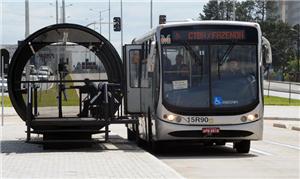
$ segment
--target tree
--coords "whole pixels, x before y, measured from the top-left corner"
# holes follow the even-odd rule
[[[220,19],[225,20],[232,20],[233,18],[233,7],[234,9],[233,4],[234,2],[231,0],[226,0],[224,1],[220,1],[219,5],[220,13]]]
[[[232,19],[233,13],[233,1],[231,0],[225,0],[221,1],[215,0],[210,0],[203,8],[203,13],[205,14],[200,13],[200,17],[198,17],[202,20],[228,20]]]
[[[261,22],[265,21],[266,17],[266,10],[267,12],[266,6],[267,8],[266,3],[266,1],[264,0],[255,0],[255,6],[256,10],[254,16],[254,17],[257,22]]]
[[[210,0],[203,8],[203,13],[200,13],[199,19],[204,20],[229,20],[233,19],[234,9],[234,2],[235,4],[235,8],[236,20],[241,21],[248,21],[263,22],[268,19],[273,21],[277,19],[277,18],[274,13],[270,13],[274,11],[275,5],[275,1],[265,0],[249,0],[245,1],[223,0]]]
[[[205,6],[204,4],[203,11],[204,14],[200,13],[200,19],[203,20],[220,20],[219,13],[219,4],[217,0],[210,0]]]
[[[289,61],[295,58],[295,54],[293,48],[293,39],[294,33],[291,29],[291,26],[286,23],[279,21],[277,22],[268,20],[261,23],[261,27],[263,32],[263,34],[270,42],[272,47],[273,67],[275,71],[280,70],[280,69],[284,72],[286,71],[285,67],[288,65]]]
[[[253,1],[244,1],[242,2],[238,2],[236,5],[236,20],[241,21],[254,21],[253,15],[255,10],[255,2]]]

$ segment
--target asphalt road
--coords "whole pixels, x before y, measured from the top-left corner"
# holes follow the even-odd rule
[[[291,178],[300,179],[300,132],[288,129],[274,128],[271,121],[265,121],[264,128],[264,139],[261,141],[255,141],[251,143],[251,150],[249,154],[239,154],[235,152],[230,144],[226,144],[226,146],[217,147],[205,147],[198,145],[182,145],[169,144],[166,152],[155,156],[177,171],[184,177],[189,178],[203,178],[207,179],[224,178],[273,178],[280,178],[289,179]]]

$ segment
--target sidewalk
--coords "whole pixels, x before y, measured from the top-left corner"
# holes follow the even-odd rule
[[[16,116],[9,116],[4,126],[0,128],[2,133],[1,146],[1,152],[2,166],[1,177],[6,178],[171,178],[183,178],[177,172],[149,153],[136,146],[135,144],[127,141],[124,137],[126,134],[126,128],[122,125],[111,125],[110,141],[106,143],[101,143],[95,144],[91,147],[79,149],[57,150],[43,150],[41,145],[24,143],[26,135],[24,131],[26,130],[24,122]],[[103,135],[97,134],[93,138],[99,138]],[[9,120],[10,117],[14,119]]]
[[[297,131],[300,131],[300,106],[265,106],[264,113],[264,120],[269,120],[267,121],[273,123],[273,127],[276,127],[289,129]]]
[[[12,116],[17,115],[17,114],[14,108],[12,107],[4,107],[4,116]],[[0,116],[2,113],[2,108],[0,108]]]

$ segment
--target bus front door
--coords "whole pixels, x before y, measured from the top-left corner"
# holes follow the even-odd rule
[[[141,71],[143,63],[142,60],[143,55],[142,52],[142,45],[125,45],[123,48],[123,59],[125,69],[124,69],[126,76],[125,100],[125,112],[129,114],[137,114],[142,113],[141,104]]]

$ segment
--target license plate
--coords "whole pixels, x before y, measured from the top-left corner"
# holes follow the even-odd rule
[[[219,133],[220,131],[220,129],[218,128],[203,128],[202,131],[202,133],[208,134]]]

